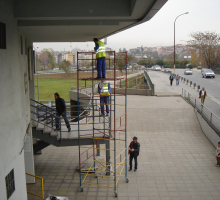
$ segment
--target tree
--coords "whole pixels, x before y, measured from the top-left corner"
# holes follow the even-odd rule
[[[69,72],[70,72],[71,63],[69,61],[63,60],[60,64],[60,68],[63,69],[66,74],[66,78],[67,77]]]
[[[39,61],[40,59],[41,67],[42,65],[45,71],[49,62],[48,56],[47,56],[46,52],[42,51],[39,56]]]
[[[192,49],[191,52],[191,63],[193,67],[194,67],[198,66],[197,57],[197,53],[195,49]]]
[[[41,62],[39,58],[38,54],[36,54],[36,67],[37,71],[40,70],[42,70]]]
[[[53,49],[43,49],[40,54],[39,57],[41,64],[44,68],[44,70],[48,68],[49,69],[53,69],[57,67],[57,65],[55,61],[55,58],[53,53]]]
[[[53,70],[53,69],[57,67],[57,65],[55,61],[55,58],[53,53],[53,49],[43,49],[43,53],[44,51],[47,55],[48,59],[48,68]]]
[[[125,70],[126,64],[126,54],[116,54],[116,66],[121,72],[122,74],[123,70],[124,68]],[[129,63],[133,58],[131,55],[127,55],[127,63]]]
[[[219,67],[220,63],[220,47],[219,49],[220,41],[220,35],[215,32],[207,31],[205,32],[194,32],[189,35],[192,37],[192,38],[193,39],[188,41],[188,46],[195,50],[199,53],[199,57],[202,58],[203,61],[207,68],[215,68]]]

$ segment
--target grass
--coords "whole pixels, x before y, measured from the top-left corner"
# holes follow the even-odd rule
[[[127,78],[127,87],[130,88],[134,87],[136,84],[136,77],[137,79],[137,84],[139,84],[143,82],[143,77],[145,76],[141,75],[137,75],[137,76],[129,78],[128,80]],[[122,81],[122,85],[124,86],[125,85],[125,81]]]
[[[67,78],[63,79],[53,78],[40,78],[38,79],[39,89],[39,99],[42,100],[54,100],[54,93],[57,92],[60,94],[61,98],[66,99],[64,100],[69,100],[69,92],[73,86],[77,86],[77,79],[75,78]],[[37,87],[35,87],[35,99],[38,99],[37,94]],[[85,81],[80,81],[80,84],[78,85],[84,85],[85,83]],[[35,77],[35,86],[37,86],[37,80]],[[91,81],[87,81],[87,85],[91,84]]]

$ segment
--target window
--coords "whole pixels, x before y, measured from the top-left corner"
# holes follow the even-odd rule
[[[12,169],[10,173],[5,177],[6,187],[7,200],[8,199],[9,199],[15,190],[14,175],[14,169]]]
[[[0,49],[6,49],[6,24],[0,22]]]
[[[21,49],[21,54],[23,54],[23,39],[21,35],[20,37]]]

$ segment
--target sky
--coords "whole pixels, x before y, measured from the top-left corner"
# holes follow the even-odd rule
[[[117,51],[121,48],[125,48],[127,49],[139,47],[143,45],[143,47],[168,46],[173,45],[174,41],[174,21],[177,16],[183,13],[189,12],[190,13],[179,17],[176,22],[176,44],[186,44],[186,41],[190,39],[190,33],[198,31],[215,31],[216,33],[220,33],[220,28],[219,24],[220,18],[220,14],[219,10],[220,6],[220,0],[168,0],[167,2],[151,20],[142,24],[116,34],[112,36],[108,37],[106,46],[111,48]],[[60,43],[34,43],[34,47],[39,47],[37,51],[40,51],[44,48],[51,48],[57,51],[64,51],[64,47],[67,52],[70,48],[70,42]],[[76,43],[72,43],[72,48],[87,49],[87,43],[85,42],[80,42]],[[95,47],[93,42],[88,42],[88,49],[91,50]]]

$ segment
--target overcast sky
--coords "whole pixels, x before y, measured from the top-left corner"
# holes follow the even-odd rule
[[[220,34],[220,28],[219,24],[220,18],[220,0],[169,0],[162,8],[151,20],[147,22],[124,31],[109,37],[106,46],[111,48],[117,50],[124,47],[127,49],[134,48],[142,45],[145,47],[162,46],[166,46],[173,45],[174,31],[174,21],[177,16],[185,12],[189,12],[189,14],[181,16],[177,19],[176,24],[176,44],[186,44],[186,42],[180,40],[185,40],[185,41],[190,39],[189,34],[196,31],[215,31]],[[70,43],[65,43],[34,43],[34,47],[39,47],[38,52],[44,48],[52,48],[56,51],[61,51],[65,49],[67,52],[70,48]],[[87,49],[86,44],[88,43],[72,43],[72,48],[77,47],[81,49]],[[89,48],[91,51],[94,46],[94,42],[88,42]]]

